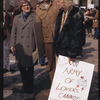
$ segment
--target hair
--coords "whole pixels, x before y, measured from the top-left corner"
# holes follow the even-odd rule
[[[20,3],[20,9],[22,9],[23,4],[28,3],[30,6],[32,10],[32,8],[31,3],[29,1],[25,0],[21,0]]]
[[[72,0],[61,0],[62,4],[63,2],[63,7],[64,9],[68,9],[72,8],[72,7],[74,4]]]
[[[89,11],[90,11],[90,9],[86,9]]]
[[[6,11],[10,12],[14,11],[14,6],[10,6],[10,8]]]
[[[98,6],[94,7],[98,10],[100,9]]]

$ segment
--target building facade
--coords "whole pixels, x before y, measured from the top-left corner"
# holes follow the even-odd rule
[[[73,0],[74,3],[80,6],[85,6],[87,8],[91,7],[88,5],[93,4],[94,4],[94,7],[99,6],[99,0]]]
[[[99,0],[73,0],[74,3],[80,6],[86,6],[84,7],[89,8],[89,4],[94,4],[94,8],[95,6],[99,6]],[[20,4],[18,3],[22,0],[3,0],[3,5],[4,7],[3,8],[7,10],[9,7],[10,6],[16,6]],[[35,8],[38,1],[39,0],[28,0],[30,1],[33,8]]]
[[[3,9],[7,10],[7,8],[8,10],[10,6],[14,6],[14,7],[18,6],[21,0],[3,0]],[[38,3],[38,0],[27,0],[30,1],[33,8],[35,8],[37,3]]]

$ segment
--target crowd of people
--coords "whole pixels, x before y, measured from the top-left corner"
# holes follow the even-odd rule
[[[98,31],[99,33],[98,28],[98,9],[99,11],[98,7],[94,7],[96,8],[87,9],[85,10],[85,14],[84,15],[85,21],[84,22],[87,34],[88,37],[93,37],[93,39],[98,39]],[[94,29],[94,33],[93,31]]]
[[[94,39],[98,39],[98,12],[97,8],[84,10],[83,14],[83,10],[78,7],[74,6],[74,4],[72,0],[39,0],[38,4],[36,5],[36,9],[33,9],[30,2],[26,0],[22,0],[21,2],[20,0],[20,5],[15,7],[11,7],[10,10],[4,11],[6,10],[3,11],[4,17],[4,26],[3,30],[4,40],[8,39],[8,48],[9,48],[8,52],[11,52],[15,54],[16,59],[17,63],[17,67],[18,67],[21,74],[22,84],[23,82],[22,91],[28,93],[33,93],[34,85],[33,86],[34,79],[33,74],[34,76],[34,66],[33,61],[34,57],[32,57],[32,53],[35,51],[39,52],[38,50],[38,46],[36,38],[35,27],[35,23],[41,23],[42,30],[41,30],[43,34],[43,38],[45,50],[45,55],[41,58],[39,58],[41,64],[43,60],[43,64],[40,65],[47,65],[49,69],[48,71],[50,76],[51,83],[52,85],[52,82],[56,66],[56,59],[60,54],[69,58],[69,63],[70,65],[70,61],[75,61],[76,57],[80,55],[82,55],[82,47],[83,47],[85,43],[86,35],[89,36],[93,37]],[[47,56],[48,64],[45,64],[45,56],[46,58]],[[94,34],[92,33],[92,29],[94,29]]]

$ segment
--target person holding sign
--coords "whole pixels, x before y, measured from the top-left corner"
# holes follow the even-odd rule
[[[57,6],[58,6],[60,10],[56,21],[55,33],[54,38],[54,46],[57,56],[60,55],[61,55],[65,56],[69,58],[69,64],[70,62],[70,61],[74,61],[76,57],[77,56],[81,54],[82,52],[82,47],[85,43],[85,28],[83,23],[84,19],[84,16],[79,8],[74,6],[74,4],[72,0],[57,0]]]

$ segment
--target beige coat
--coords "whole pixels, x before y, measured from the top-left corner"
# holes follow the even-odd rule
[[[39,4],[36,9],[36,22],[42,22],[42,28],[44,40],[45,43],[48,43],[53,42],[53,38],[55,29],[56,17],[57,19],[58,11],[59,11],[56,4],[56,1],[50,1],[48,10],[46,9],[45,8],[42,4],[44,3]]]
[[[96,12],[95,16],[91,18],[93,21],[93,28],[98,28],[98,10],[96,10]]]

